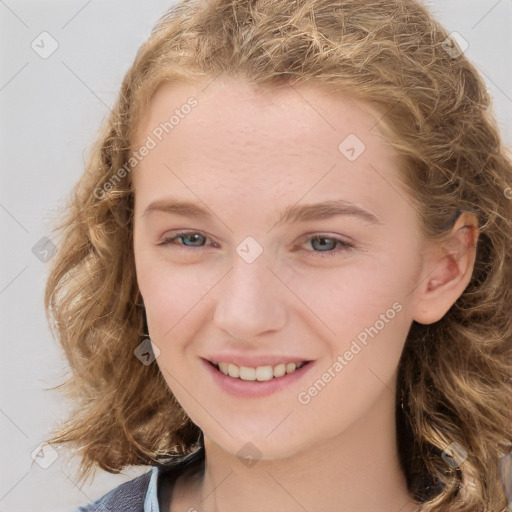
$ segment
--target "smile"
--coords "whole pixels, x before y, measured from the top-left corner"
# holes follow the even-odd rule
[[[284,376],[293,373],[304,365],[308,363],[308,361],[300,361],[302,362],[281,363],[274,366],[267,365],[265,366],[250,367],[246,366],[239,366],[233,363],[221,362],[217,363],[209,362],[225,375],[237,379],[247,381],[258,381],[262,382],[283,377]]]
[[[305,375],[315,366],[314,361],[289,361],[280,363],[278,358],[268,357],[266,361],[261,361],[259,366],[246,366],[239,361],[240,365],[221,361],[219,356],[219,363],[211,359],[202,359],[202,363],[210,376],[212,384],[232,396],[242,399],[264,397],[284,390],[292,386],[297,386],[298,381],[304,379]],[[273,364],[260,364],[268,362]],[[280,360],[285,361],[285,356]]]

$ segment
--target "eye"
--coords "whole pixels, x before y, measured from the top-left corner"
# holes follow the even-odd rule
[[[319,256],[335,255],[341,252],[348,252],[355,249],[354,245],[346,241],[336,237],[321,235],[316,235],[303,239],[302,244],[310,242],[314,250],[309,252],[320,253]],[[182,231],[170,236],[166,237],[157,245],[175,245],[186,250],[188,248],[200,248],[205,246],[208,237],[198,232]],[[337,246],[339,250],[334,250]],[[217,243],[212,245],[216,247]]]
[[[311,243],[311,247],[313,247],[315,253],[324,253],[330,256],[335,255],[341,252],[348,252],[355,249],[354,245],[346,241],[336,237],[327,236],[323,235],[315,235],[315,236],[307,238],[303,240],[304,243],[309,242]],[[337,250],[332,250],[337,247],[341,248]],[[320,254],[320,256],[324,256],[324,254]]]
[[[158,244],[161,245],[168,245],[172,244],[180,246],[185,248],[188,247],[204,247],[204,242],[209,238],[197,232],[191,232],[183,231],[177,233],[172,236],[166,237]],[[180,239],[183,243],[179,243]]]

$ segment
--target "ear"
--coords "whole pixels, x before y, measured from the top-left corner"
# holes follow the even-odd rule
[[[440,240],[426,242],[426,249],[423,254],[424,258],[420,277],[413,292],[413,320],[421,324],[427,325],[439,321],[462,294],[470,282],[473,271],[476,254],[476,247],[479,235],[478,220],[474,214],[466,212],[461,214],[447,235]]]

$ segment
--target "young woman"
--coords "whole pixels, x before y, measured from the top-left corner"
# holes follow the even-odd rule
[[[448,34],[418,1],[387,0],[227,1],[181,1],[160,20],[126,76],[112,114],[101,131],[62,221],[60,246],[48,279],[45,304],[74,374],[63,386],[78,405],[68,421],[56,430],[49,443],[70,443],[81,456],[80,479],[98,467],[114,473],[133,465],[151,466],[151,470],[79,510],[240,512],[285,511],[335,512],[502,511],[507,504],[497,475],[498,457],[512,449],[511,392],[511,314],[512,162],[500,138],[484,82]]]

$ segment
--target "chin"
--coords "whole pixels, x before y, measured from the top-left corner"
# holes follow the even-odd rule
[[[235,457],[251,461],[264,460],[272,460],[285,459],[293,456],[310,446],[310,441],[308,441],[306,431],[300,439],[295,439],[291,437],[289,432],[283,430],[280,435],[276,432],[272,432],[279,423],[274,422],[272,427],[265,425],[265,428],[256,432],[252,435],[245,430],[241,429],[243,433],[238,434],[231,429],[230,432],[233,437],[231,437],[224,431],[219,439],[219,436],[211,437],[205,431],[205,437],[219,446],[225,451]],[[267,433],[271,432],[270,437]]]

